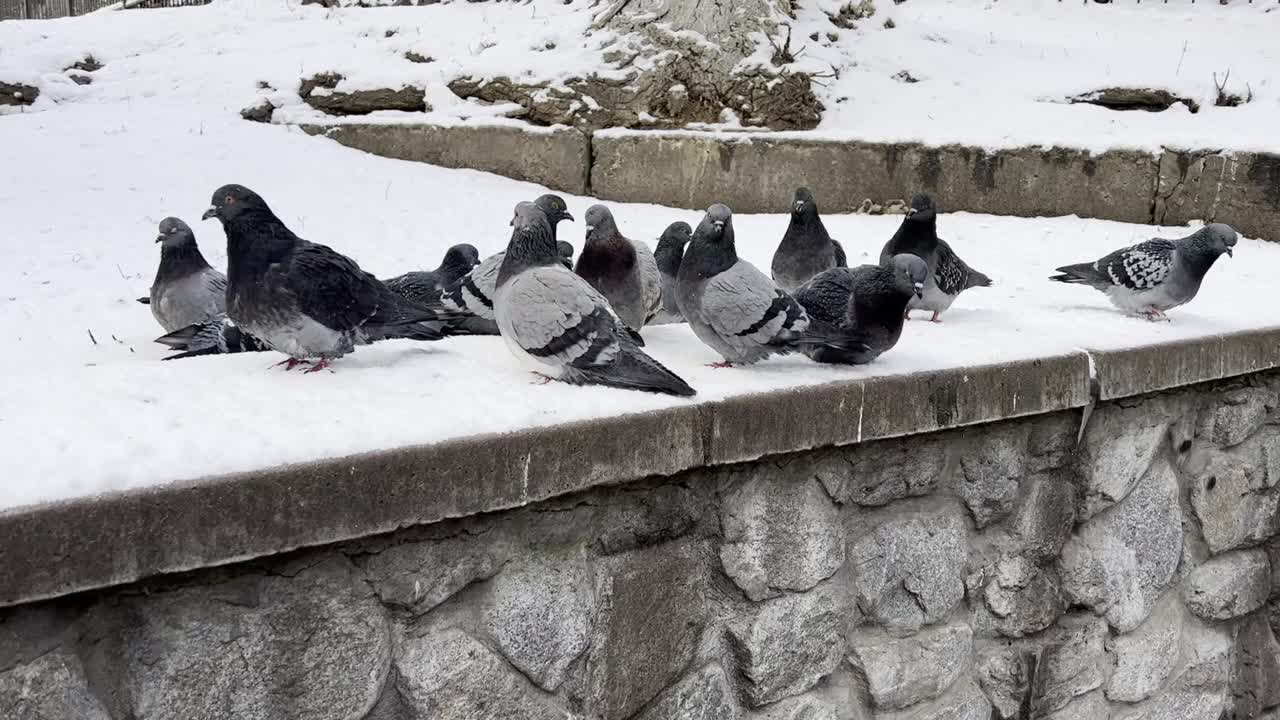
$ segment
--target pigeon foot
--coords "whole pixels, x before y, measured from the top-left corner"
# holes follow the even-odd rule
[[[292,357],[271,366],[271,368],[285,366],[285,371],[290,371],[301,365],[306,364],[306,361],[300,360]]]
[[[311,367],[304,371],[305,374],[315,373],[330,367],[330,359],[321,359],[313,364]]]
[[[930,322],[935,323],[941,323],[940,316],[939,318],[940,312],[935,311],[931,317]]]
[[[552,377],[535,371],[531,371],[531,374],[535,376],[535,379],[531,381],[531,384],[541,385],[545,385],[555,380]]]
[[[1141,314],[1148,320],[1152,322],[1158,322],[1160,321],[1169,322],[1170,318],[1162,311],[1156,308],[1149,308],[1141,311]]]
[[[911,317],[910,316],[911,311],[909,309],[904,311],[904,320],[906,321],[910,321]]]
[[[728,361],[724,361],[720,362],[710,363],[706,367],[717,368],[730,368],[734,367],[732,363]]]

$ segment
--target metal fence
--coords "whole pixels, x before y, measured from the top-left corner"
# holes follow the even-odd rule
[[[121,9],[161,8],[206,5],[212,0],[0,0],[0,20],[15,19],[48,19],[80,15],[111,6]]]

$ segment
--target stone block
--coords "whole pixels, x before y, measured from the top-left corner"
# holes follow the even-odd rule
[[[547,128],[525,128],[514,125],[491,125],[379,124],[350,122],[341,124],[304,126],[304,130],[313,134],[321,134],[346,146],[384,157],[428,163],[444,167],[474,169],[547,186],[552,189],[579,195],[587,194],[587,175],[590,158],[588,138],[579,131],[565,127]]]
[[[877,712],[874,717],[878,720],[989,720],[992,716],[992,708],[980,689],[972,680],[965,679],[956,683],[952,690],[939,699],[902,711]]]
[[[1035,716],[1038,720],[1105,720],[1110,717],[1108,704],[1101,691],[1093,691],[1073,699],[1066,705],[1056,710],[1043,715]]]
[[[1112,350],[1090,349],[1101,400],[1119,399],[1226,378],[1256,373],[1280,366],[1280,329],[1268,328],[1259,330],[1247,330],[1173,341],[1153,346],[1141,346]]]
[[[984,432],[961,455],[960,470],[951,487],[967,506],[979,531],[992,523],[1003,519],[1013,511],[1018,495],[1020,481],[1026,472],[1028,461],[1027,426],[1021,425]]]
[[[1170,421],[1147,403],[1140,403],[1135,408],[1112,404],[1098,408],[1091,417],[1085,432],[1079,467],[1083,484],[1083,505],[1080,516],[1086,520],[1123,500],[1146,473],[1166,437]]]
[[[1105,641],[1108,636],[1107,624],[1099,618],[1085,615],[1074,615],[1063,619],[1052,631],[1052,638],[1043,648],[1037,663],[1032,692],[1032,715],[1036,717],[1047,715],[1065,708],[1075,699],[1102,687],[1110,670],[1105,649]]]
[[[399,692],[408,708],[419,718],[448,718],[452,720],[489,720],[518,717],[533,720],[564,720],[568,711],[543,695],[504,662],[502,658],[476,639],[459,629],[448,629],[442,631],[405,639],[396,662]]]
[[[1037,562],[1045,561],[1056,557],[1070,536],[1076,520],[1077,490],[1070,473],[1061,471],[1048,471],[1031,476],[1024,482],[1025,490],[1011,524],[1011,534],[1016,543],[1016,553]]]
[[[877,622],[895,634],[913,632],[922,626],[940,621],[959,603],[964,594],[964,577],[968,556],[966,523],[954,510],[947,508],[941,510],[900,513],[889,516],[870,527],[849,528],[851,542],[847,555],[854,576],[853,585],[858,606]]]
[[[484,625],[500,652],[530,680],[548,692],[555,692],[564,681],[569,665],[585,651],[590,640],[592,609],[590,586],[583,559],[569,559],[556,562],[539,560],[508,567],[491,581],[482,601]]]
[[[1133,631],[1147,617],[1157,598],[1169,585],[1178,566],[1182,545],[1182,520],[1177,479],[1167,460],[1158,458],[1137,485],[1120,504],[1082,524],[1065,545],[1057,566],[1064,590],[1071,600],[1104,615],[1110,624],[1123,632]]]
[[[751,707],[759,707],[809,690],[834,671],[840,662],[846,631],[845,610],[838,601],[836,589],[828,584],[802,594],[792,594],[764,602],[753,616],[732,622],[729,626],[730,639],[745,681],[745,694]]]
[[[926,628],[910,638],[897,639],[871,633],[860,633],[850,638],[850,663],[865,676],[869,692],[876,707],[885,710],[901,710],[917,703],[940,697],[960,676],[969,673],[973,655],[973,632],[964,622]]]
[[[1197,150],[1165,150],[1160,156],[1154,215],[1157,224],[1176,225],[1198,220],[1228,222],[1248,236],[1280,241],[1280,156],[1268,153],[1219,153]]]
[[[724,541],[719,551],[724,570],[750,599],[758,601],[778,595],[780,591],[805,591],[834,574],[844,561],[845,553],[844,533],[837,508],[817,480],[795,472],[790,464],[767,462],[746,472],[747,479],[725,497],[720,515]]]
[[[645,710],[638,716],[636,720],[735,720],[741,716],[733,700],[733,690],[729,684],[723,668],[717,663],[712,663],[692,673],[664,692]]]
[[[1263,606],[1271,590],[1271,569],[1267,554],[1259,549],[1232,551],[1215,557],[1193,571],[1187,579],[1183,592],[1183,598],[1189,608],[1199,617],[1212,620],[1225,620],[1243,616]]]
[[[953,444],[939,438],[913,438],[909,440],[890,440],[860,444],[837,450],[819,465],[815,474],[835,501],[843,505],[852,504],[869,507],[882,506],[901,499],[926,495],[934,491],[943,477],[948,474]]]
[[[1256,718],[1263,710],[1280,704],[1280,647],[1264,614],[1256,612],[1240,623],[1236,629],[1231,675],[1230,710],[1223,716],[1227,720],[1242,720]]]
[[[384,603],[423,615],[472,583],[492,577],[507,560],[510,550],[499,538],[462,533],[456,536],[395,544],[372,553],[358,556],[356,560],[365,572],[371,585]]]
[[[1012,556],[1001,559],[997,564],[994,575],[987,584],[983,596],[987,610],[992,614],[992,626],[1002,635],[1016,638],[1036,633],[1049,627],[1065,612],[1066,602],[1056,570],[1052,567],[1043,567],[1022,556]]]
[[[629,718],[680,678],[693,660],[708,615],[709,551],[703,545],[686,540],[603,558],[597,571],[595,595],[598,609],[587,664],[588,712],[609,720]]]
[[[292,577],[246,577],[215,585],[190,587],[132,599],[120,611],[117,627],[97,649],[95,661],[108,675],[118,675],[121,688],[112,696],[127,706],[113,709],[113,714],[144,720],[171,718],[178,707],[184,720],[235,718],[242,720],[346,720],[367,714],[380,697],[390,664],[390,630],[384,609],[346,561],[331,558]]]
[[[1113,720],[1219,720],[1227,707],[1232,641],[1229,634],[1221,630],[1188,623],[1184,628],[1182,644],[1183,661],[1177,677],[1151,699],[1136,706],[1127,706],[1112,714]]]
[[[1027,700],[1031,671],[1036,660],[1036,653],[1031,649],[1005,642],[989,642],[979,645],[976,655],[975,676],[982,690],[992,707],[994,720],[1014,720],[1023,717],[1023,707]]]
[[[1106,686],[1106,697],[1112,700],[1133,703],[1147,699],[1156,693],[1176,667],[1180,649],[1182,618],[1182,605],[1175,594],[1168,593],[1155,608],[1150,617],[1132,632],[1114,637],[1108,642],[1116,666]]]
[[[1222,453],[1212,453],[1205,467],[1192,481],[1190,494],[1191,506],[1199,520],[1203,536],[1210,551],[1215,554],[1239,548],[1257,545],[1280,532],[1280,490],[1271,489],[1257,490],[1258,485],[1265,485],[1266,469],[1258,465],[1249,464],[1242,458]]]
[[[1036,216],[1079,215],[1137,222],[1150,221],[1150,196],[1157,169],[1156,159],[1143,152],[1115,151],[1094,155],[1084,150],[1023,148],[991,152],[960,146],[931,147],[913,143],[871,143],[856,141],[781,139],[748,133],[601,132],[593,135],[592,191],[603,199],[655,203],[699,210],[719,201],[742,213],[785,212],[795,187],[810,186],[827,212],[850,212],[867,199],[882,203],[924,190],[934,193],[945,210]],[[668,182],[652,183],[654,177],[669,178]]]
[[[71,651],[58,649],[0,673],[0,717],[24,720],[111,720],[111,716],[90,688],[80,659]]]
[[[1276,405],[1276,395],[1262,388],[1253,387],[1239,389],[1224,394],[1214,412],[1212,437],[1213,442],[1223,447],[1231,447],[1244,441],[1254,434],[1265,423],[1269,410]]]

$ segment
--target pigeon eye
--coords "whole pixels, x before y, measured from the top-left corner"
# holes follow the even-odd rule
[[[234,204],[235,200],[233,196],[228,195],[224,199],[224,204],[231,205],[229,204]]]

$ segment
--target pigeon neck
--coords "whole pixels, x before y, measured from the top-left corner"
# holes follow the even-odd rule
[[[444,278],[446,283],[450,283],[467,274],[473,266],[466,258],[450,255],[446,255],[442,263],[435,271]]]
[[[659,242],[655,254],[655,260],[660,272],[670,276],[677,276],[682,260],[685,242],[664,239]]]
[[[914,254],[921,257],[926,257],[936,249],[938,242],[938,238],[936,234],[936,219],[920,220],[912,218],[906,218],[892,240],[893,250],[892,254]]]
[[[498,273],[497,286],[501,287],[512,277],[524,270],[533,267],[562,264],[556,243],[547,233],[535,229],[517,230],[508,246]]]
[[[810,206],[799,213],[792,213],[786,236],[788,240],[814,246],[819,246],[829,241],[829,236],[816,209]]]
[[[244,209],[225,222],[228,256],[228,275],[233,281],[265,272],[270,264],[282,260],[299,240],[270,210]]]
[[[1199,242],[1191,242],[1180,252],[1184,261],[1196,277],[1204,276],[1221,255],[1215,248]]]
[[[713,277],[731,268],[737,261],[736,250],[730,230],[726,229],[725,233],[718,242],[695,238],[690,244],[680,264],[680,276],[692,275],[698,279],[705,279]]]
[[[211,267],[206,261],[195,242],[191,241],[178,245],[162,245],[161,258],[156,278],[157,281],[174,280],[200,272]]]
[[[595,234],[588,236],[578,260],[578,273],[587,276],[593,276],[615,273],[628,272],[636,264],[636,254],[634,246],[619,234],[614,233],[606,236]]]

